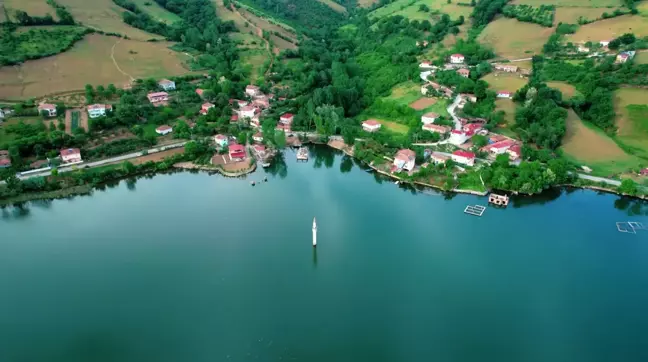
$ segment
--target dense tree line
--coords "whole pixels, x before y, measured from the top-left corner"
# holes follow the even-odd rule
[[[172,33],[170,27],[165,23],[157,20],[143,11],[134,3],[128,0],[113,0],[114,3],[127,10],[121,14],[124,22],[129,25],[142,30],[167,37],[171,37]]]
[[[486,25],[492,21],[496,15],[502,12],[502,10],[509,0],[479,0],[474,8],[471,14],[473,28],[478,28]]]
[[[11,25],[5,25],[0,30],[0,66],[18,64],[28,60],[41,58],[61,53],[71,48],[75,43],[83,38],[91,30],[83,28],[67,28],[39,29],[29,29],[28,31],[17,33],[15,27]]]
[[[554,149],[560,146],[563,137],[566,129],[565,121],[567,117],[567,111],[559,105],[562,104],[562,94],[558,90],[547,87],[545,83],[531,82],[516,92],[514,96],[515,101],[522,103],[522,107],[518,107],[515,117],[515,129],[524,142],[531,142],[543,148]]]
[[[520,5],[506,5],[502,10],[502,14],[507,17],[516,19],[523,22],[535,23],[547,27],[552,27],[553,25],[555,10],[555,6],[551,5],[540,5],[538,8],[530,5],[522,4]]]

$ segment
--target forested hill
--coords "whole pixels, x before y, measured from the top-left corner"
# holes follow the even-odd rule
[[[239,2],[261,10],[276,17],[285,21],[292,26],[302,31],[310,36],[314,36],[324,34],[328,28],[339,25],[345,19],[345,15],[338,13],[328,6],[316,0],[241,0]]]

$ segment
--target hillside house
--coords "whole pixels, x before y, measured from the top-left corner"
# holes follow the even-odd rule
[[[439,118],[439,114],[432,112],[427,112],[429,113],[425,113],[421,118],[421,122],[424,124],[429,124],[433,123]]]
[[[236,114],[232,114],[230,118],[230,123],[234,123],[238,122],[239,116]]]
[[[264,145],[258,144],[254,144],[253,147],[254,151],[260,156],[262,157],[265,156],[266,149]]]
[[[254,134],[253,137],[252,136],[254,142],[261,143],[263,142],[263,136],[261,132],[258,132]]]
[[[392,172],[403,170],[412,171],[415,166],[416,153],[412,150],[406,149],[402,149],[397,152],[393,162]]]
[[[437,152],[433,152],[430,157],[430,160],[435,164],[445,164],[445,163],[450,157],[445,154]]]
[[[467,123],[462,127],[463,131],[467,134],[471,136],[475,134],[480,131],[483,127],[483,123]]]
[[[460,96],[462,98],[473,103],[477,102],[477,98],[474,94],[470,93],[461,93]]]
[[[588,53],[590,52],[590,48],[587,47],[583,45],[579,45],[577,49],[578,52],[581,53]]]
[[[487,152],[492,156],[496,156],[502,154],[503,154],[510,148],[515,145],[516,145],[516,141],[515,141],[511,139],[506,139],[501,141],[493,143],[482,148],[483,151]]]
[[[511,73],[515,73],[518,71],[518,67],[514,65],[500,64],[494,64],[494,69],[500,71]]]
[[[432,132],[432,133],[447,134],[451,129],[450,127],[446,126],[431,124],[432,123],[428,124],[424,124],[422,127],[422,130]]]
[[[63,163],[77,163],[82,161],[80,149],[76,148],[69,148],[67,149],[62,149],[60,152],[60,156]]]
[[[423,68],[428,69],[432,68],[433,65],[432,64],[430,61],[423,61],[419,64],[419,68]]]
[[[196,94],[202,98],[204,93],[204,90],[199,88],[195,90]]]
[[[615,62],[618,63],[625,63],[629,60],[633,58],[635,54],[635,51],[627,51],[617,54]]]
[[[158,106],[164,104],[168,101],[169,97],[168,98],[168,93],[164,92],[152,92],[154,93],[149,93],[148,92],[147,97],[150,103],[151,103],[155,106]]]
[[[454,152],[453,152],[451,157],[454,162],[468,166],[474,166],[475,156],[476,155],[472,152],[462,150],[458,150]]]
[[[156,128],[156,133],[163,136],[168,134],[172,132],[172,127],[167,125],[163,125]]]
[[[452,130],[450,137],[448,141],[449,143],[454,145],[457,146],[461,145],[471,138],[472,134],[469,134],[462,130]]]
[[[11,167],[11,161],[10,156],[8,151],[4,150],[0,150],[0,168],[6,168]]]
[[[604,47],[608,47],[608,46],[610,42],[609,40],[601,40],[603,41],[599,41],[600,46]]]
[[[516,144],[512,146],[506,151],[509,154],[510,158],[510,160],[516,160],[522,157],[521,146],[518,144]]]
[[[228,138],[227,136],[220,134],[218,134],[214,136],[214,141],[217,146],[221,148],[226,147],[228,144]]]
[[[266,109],[270,107],[270,105],[268,97],[264,96],[261,96],[252,101],[252,106],[254,106],[262,109]]]
[[[201,109],[199,112],[201,115],[205,115],[208,114],[209,110],[216,107],[215,106],[215,105],[211,103],[207,102],[202,104]]]
[[[93,104],[88,106],[87,105],[87,110],[89,118],[97,118],[103,116],[105,116],[107,111],[112,111],[112,105],[108,104]]]
[[[171,91],[176,89],[176,85],[175,82],[167,79],[163,79],[159,81],[158,84],[164,91]]]
[[[466,68],[461,68],[456,71],[456,73],[465,78],[469,78],[470,74],[470,70]]]
[[[254,97],[258,96],[262,94],[259,87],[254,85],[247,85],[246,88],[245,92],[248,96],[253,97]]]
[[[286,113],[282,115],[281,114],[279,121],[281,123],[286,125],[291,124],[292,124],[294,119],[294,115],[290,113]]]
[[[460,64],[464,63],[465,57],[461,54],[452,54],[450,57],[450,63],[455,64]]]
[[[39,114],[44,115],[48,117],[56,117],[57,115],[57,110],[55,104],[42,103],[38,105],[38,110]]]
[[[511,92],[507,91],[498,91],[497,94],[497,98],[501,98],[510,99],[512,96]]]
[[[381,123],[376,120],[371,119],[363,122],[362,125],[363,130],[367,131],[368,132],[374,132],[378,131],[381,127]]]
[[[252,106],[246,106],[239,109],[239,116],[245,118],[249,118],[249,119],[253,118],[256,113],[257,110],[258,109]]]
[[[230,159],[234,161],[241,161],[245,159],[246,157],[246,153],[245,148],[243,145],[237,144],[231,144],[228,149],[229,153]]]

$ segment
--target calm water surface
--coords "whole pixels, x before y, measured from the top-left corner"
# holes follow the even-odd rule
[[[646,204],[586,191],[555,191],[537,199],[521,199],[506,210],[489,208],[481,219],[462,214],[466,204],[486,204],[486,199],[463,195],[448,197],[409,192],[362,170],[348,159],[317,147],[310,162],[297,164],[288,152],[285,163],[269,172],[269,182],[251,188],[249,180],[260,180],[265,174],[263,169],[243,180],[188,173],[157,176],[98,190],[90,197],[33,203],[23,208],[3,209],[0,221],[0,362],[82,362],[344,361],[541,362],[648,361],[648,233],[632,235],[617,233],[614,222],[623,220],[648,221]],[[319,228],[317,252],[311,247],[311,221],[317,215]]]

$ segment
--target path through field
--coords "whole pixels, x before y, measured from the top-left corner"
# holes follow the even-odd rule
[[[248,19],[243,16],[234,5],[235,4],[230,4],[230,9],[245,21],[249,23],[255,27],[258,37],[262,39],[265,43],[265,48],[270,54],[270,59],[271,61],[268,68],[264,74],[264,78],[269,73],[273,66],[274,60],[274,55],[279,55],[279,49],[277,48],[271,49],[269,41],[263,37],[263,30],[258,26]]]
[[[111,52],[111,59],[117,70],[124,75],[130,78],[131,82],[135,80],[135,78],[121,69],[118,64],[114,56],[115,48],[117,44],[121,42],[122,38],[119,38],[112,47]]]

